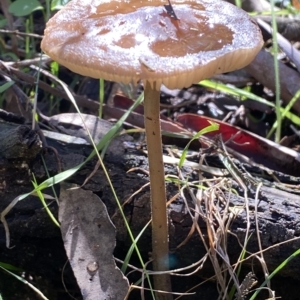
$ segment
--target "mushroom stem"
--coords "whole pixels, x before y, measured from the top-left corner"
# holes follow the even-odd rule
[[[144,120],[145,124],[150,176],[151,199],[152,219],[152,249],[153,267],[154,271],[164,271],[169,270],[169,257],[168,234],[168,227],[166,205],[166,199],[165,180],[163,159],[162,152],[162,147],[160,121],[160,91],[155,89],[155,83],[153,89],[148,81],[145,83],[144,98]],[[171,282],[169,274],[154,275],[154,289],[171,292]],[[156,299],[163,300],[171,300],[173,295],[165,293],[157,293]]]

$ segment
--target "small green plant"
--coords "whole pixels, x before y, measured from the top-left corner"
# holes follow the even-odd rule
[[[20,0],[16,0],[16,1],[11,3],[9,7],[9,12],[13,15],[17,17],[22,17],[30,15],[33,12],[37,10],[43,10],[43,6],[41,6],[40,2],[36,0],[26,0],[28,1]]]
[[[27,16],[38,10],[44,10],[44,8],[38,0],[17,0],[13,2],[12,2],[9,7],[9,12],[15,16],[18,17],[22,17]],[[49,19],[50,15],[50,10],[52,11],[61,9],[64,5],[68,3],[70,0],[46,0],[46,19]]]

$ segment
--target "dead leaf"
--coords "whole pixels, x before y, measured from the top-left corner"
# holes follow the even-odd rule
[[[98,196],[89,191],[81,189],[76,189],[70,190],[70,185],[63,184],[61,190],[59,212],[59,219],[61,223],[61,230],[65,249],[82,294],[84,300],[109,300],[107,299],[123,300],[128,292],[129,288],[127,279],[116,266],[114,260],[113,253],[116,243],[116,230],[108,215],[106,207]]]
[[[274,170],[291,175],[296,176],[299,174],[300,162],[300,154],[293,150],[266,139],[251,132],[221,121],[204,116],[192,114],[182,114],[177,117],[177,122],[181,123],[183,127],[188,128],[196,132],[208,126],[211,122],[219,124],[219,129],[205,134],[206,137],[213,139],[218,134],[222,134],[222,140],[226,142],[226,146],[248,158],[252,161]]]

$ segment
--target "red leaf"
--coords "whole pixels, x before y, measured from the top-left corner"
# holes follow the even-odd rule
[[[178,116],[177,121],[187,128],[197,132],[209,125],[211,121],[219,124],[219,130],[206,134],[207,137],[212,138],[217,134],[221,134],[224,143],[229,142],[225,145],[249,158],[255,162],[276,170],[293,175],[298,175],[300,167],[300,154],[293,150],[261,137],[257,135],[227,123],[203,116],[191,114],[185,114]]]

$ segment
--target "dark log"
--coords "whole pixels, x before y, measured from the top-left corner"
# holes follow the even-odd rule
[[[1,261],[10,263],[45,278],[50,278],[57,291],[53,299],[61,299],[61,290],[56,288],[61,285],[60,273],[66,261],[60,230],[52,222],[37,197],[30,196],[20,201],[6,217],[10,229],[12,249],[7,249],[3,224],[0,225],[0,239]],[[263,254],[270,272],[295,251],[300,248],[300,239],[295,239],[279,246],[275,244],[299,237],[300,233],[300,198],[298,194],[269,187],[263,186],[259,195],[257,219],[263,249],[274,246]],[[116,141],[106,153],[105,164],[121,204],[127,201],[124,210],[135,237],[150,219],[149,189],[147,187],[128,201],[130,196],[148,182],[148,176],[143,170],[147,169],[147,158],[141,150],[125,147],[124,139]],[[9,149],[0,153],[1,157],[0,183],[2,183],[0,191],[0,211],[3,211],[14,198],[33,189],[31,182],[33,173],[40,184],[46,177],[40,156],[23,155],[23,143],[16,143],[13,150],[13,155],[9,155]],[[191,229],[192,221],[188,213],[184,199],[179,195],[169,206],[170,226],[170,246],[174,260],[173,268],[184,267],[197,261],[205,255],[206,250],[198,234],[194,232],[186,244],[177,249],[178,245],[184,241]],[[103,171],[99,169],[83,188],[98,194],[106,205],[109,213],[117,229],[117,241],[116,256],[123,259],[131,242]],[[85,143],[80,145],[58,141],[52,138],[47,140],[48,145],[57,149],[65,170],[83,161],[93,149]],[[244,209],[232,220],[227,248],[231,263],[236,261],[241,252],[246,230],[246,213]],[[247,245],[248,256],[259,251],[255,222],[255,189],[250,189],[248,195],[250,214],[250,231],[252,235]],[[278,274],[289,278],[287,282],[300,281],[300,258],[296,257]],[[93,171],[96,161],[92,160],[67,181],[81,185]],[[151,251],[151,231],[149,227],[138,242],[139,248],[147,261],[148,252]],[[50,175],[56,174],[58,167],[53,153],[45,152],[44,157]],[[229,201],[231,207],[242,207],[245,203],[244,197],[226,193],[223,201]],[[177,184],[167,183],[168,200],[179,193]],[[258,276],[261,269],[258,260],[253,257],[244,264],[253,267]],[[213,274],[210,263],[205,263],[204,268],[198,272],[199,276],[206,277]],[[15,154],[21,145],[21,152],[28,168],[21,167]],[[197,180],[197,174],[191,168],[185,167],[183,171],[185,175]],[[74,280],[69,271],[64,280],[76,291]],[[207,241],[207,228],[203,219],[199,218],[199,225]],[[166,165],[166,173],[177,175],[177,168],[172,165]],[[290,295],[286,298],[277,286],[273,287],[283,299],[298,299]],[[219,203],[217,199],[212,199],[220,211],[224,210],[224,203]],[[50,205],[51,211],[57,216],[57,206],[54,200]],[[26,136],[31,137],[35,134],[23,126],[21,132],[26,132]],[[184,283],[185,287],[190,287],[195,280],[188,276],[188,283]],[[191,198],[186,194],[189,207],[195,208]],[[183,292],[175,278],[175,290]],[[7,123],[0,123],[0,133],[5,127]],[[138,168],[137,171],[126,173],[133,168]],[[19,132],[20,128],[15,125],[14,131]],[[53,193],[50,189],[43,192],[47,194]],[[236,184],[235,189],[243,193]],[[199,293],[196,298],[191,297],[188,299],[199,299]],[[55,189],[59,195],[59,185]],[[208,299],[216,299],[215,295]],[[2,145],[0,139],[0,150]]]
[[[276,17],[278,32],[284,36],[284,37],[290,41],[294,41],[295,42],[300,40],[300,33],[299,35],[300,27],[300,20],[295,18],[293,19],[281,17]],[[270,16],[260,16],[256,18],[261,19],[267,23],[271,26],[272,24],[272,17]],[[263,33],[265,40],[266,38],[270,39],[272,37],[271,34],[268,34],[264,32]]]
[[[245,0],[240,2],[242,2],[242,8],[246,11],[251,12],[255,11],[256,12],[270,11],[271,6],[270,5],[266,0]],[[226,0],[229,2],[233,4],[237,3],[236,2],[235,0]]]
[[[245,69],[248,73],[265,86],[275,91],[275,73],[274,69],[273,56],[269,53],[264,50],[261,50],[256,57]],[[281,98],[285,104],[288,104],[300,88],[299,82],[300,78],[299,72],[296,71],[290,68],[281,62],[279,62],[279,75],[281,80],[280,87]],[[300,102],[296,101],[293,107],[294,111],[300,112]]]
[[[0,139],[0,156],[6,159],[10,160],[15,159],[20,160],[25,159],[23,160],[29,161],[37,156],[37,155],[41,150],[42,145],[37,132],[31,131],[29,127],[24,125],[17,126],[12,126],[9,124],[3,123],[1,124]]]

